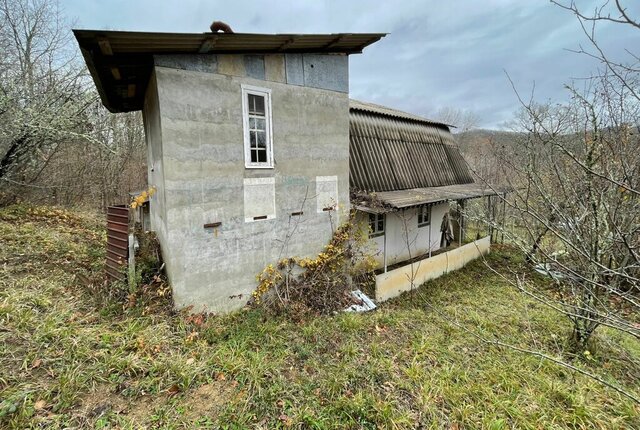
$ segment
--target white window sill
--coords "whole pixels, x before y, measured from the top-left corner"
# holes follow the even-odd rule
[[[276,167],[274,166],[268,166],[250,165],[245,165],[245,169],[273,169]]]

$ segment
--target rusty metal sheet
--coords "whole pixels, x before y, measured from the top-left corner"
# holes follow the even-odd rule
[[[105,268],[107,276],[110,280],[118,280],[123,281],[126,279],[125,270],[128,260],[128,245],[129,223],[129,208],[125,206],[112,206],[107,209],[107,249],[106,264]]]

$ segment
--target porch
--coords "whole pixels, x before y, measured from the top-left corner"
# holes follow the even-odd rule
[[[456,241],[448,247],[432,253],[431,256],[427,255],[422,259],[415,259],[410,263],[404,262],[390,267],[376,276],[375,297],[376,301],[384,301],[390,299],[419,286],[429,280],[437,278],[452,271],[460,269],[470,262],[490,252],[490,236],[486,236],[460,246]]]
[[[463,267],[475,259],[489,252],[491,242],[498,239],[494,226],[504,223],[505,206],[507,189],[500,189],[476,183],[375,193],[374,197],[362,195],[356,207],[361,213],[369,213],[370,239],[378,249],[377,263],[379,268],[376,277],[376,300],[383,301],[415,288],[427,281]],[[484,215],[467,218],[467,203],[471,200],[478,201]],[[486,200],[486,212],[482,203],[479,199]],[[472,241],[466,241],[471,235]]]

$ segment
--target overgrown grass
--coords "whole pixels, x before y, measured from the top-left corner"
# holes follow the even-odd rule
[[[203,320],[165,312],[149,313],[143,306],[125,308],[102,293],[101,270],[104,257],[104,232],[101,218],[47,208],[16,206],[0,210],[0,425],[9,428],[286,428],[545,428],[640,428],[639,406],[593,380],[536,357],[480,342],[474,333],[561,358],[637,393],[640,346],[636,340],[615,332],[600,329],[588,356],[570,357],[563,352],[570,327],[561,316],[522,296],[480,261],[425,286],[368,314],[343,314],[295,323],[253,310]],[[523,270],[517,257],[505,249],[492,253],[490,263],[500,271]]]

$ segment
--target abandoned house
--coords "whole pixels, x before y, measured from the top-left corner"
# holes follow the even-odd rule
[[[329,241],[335,228],[353,206],[364,225],[371,227],[371,241],[377,246],[381,276],[388,275],[387,266],[440,248],[442,218],[449,210],[449,202],[491,194],[492,190],[475,183],[453,142],[448,126],[394,110],[349,100],[349,57],[382,38],[385,34],[277,35],[218,33],[183,34],[74,30],[75,35],[104,105],[112,112],[142,111],[148,150],[148,185],[156,190],[150,200],[150,226],[159,239],[176,306],[224,313],[244,306],[256,285],[255,276],[267,265],[287,256],[316,256]],[[389,298],[407,288],[389,280],[381,280],[379,299]],[[409,254],[401,244],[408,220],[400,215],[409,215],[410,231],[417,237]]]

